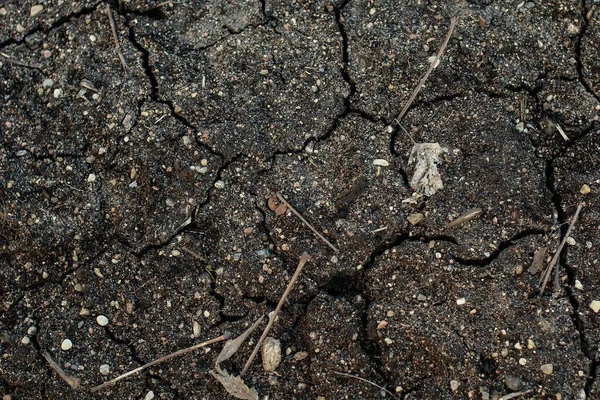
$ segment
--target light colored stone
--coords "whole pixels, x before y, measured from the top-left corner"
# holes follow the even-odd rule
[[[281,361],[281,345],[280,341],[276,339],[271,337],[267,337],[264,341],[261,349],[263,369],[268,372],[274,372],[279,365]]]
[[[586,195],[584,194],[589,194],[591,191],[591,189],[589,185],[585,184],[584,183],[580,189],[580,193]]]
[[[97,323],[101,326],[105,326],[108,325],[109,321],[107,317],[103,315],[98,315],[96,319]]]
[[[464,298],[460,298],[456,300],[456,304],[460,306],[460,305],[464,305],[466,303],[466,299]]]
[[[543,364],[545,365],[541,365],[541,367],[540,367],[542,372],[547,375],[551,375],[553,372],[553,364]]]
[[[389,162],[387,160],[383,159],[375,159],[373,162],[374,165],[379,166],[385,167],[389,166]]]
[[[599,300],[595,300],[590,303],[590,308],[596,313],[598,313],[600,310],[600,302]]]
[[[456,380],[451,380],[450,383],[450,387],[452,391],[457,391],[460,385],[460,382]]]
[[[43,6],[38,4],[39,5],[36,5],[32,6],[30,12],[30,16],[35,16],[42,12],[44,8]]]
[[[62,343],[61,344],[61,348],[63,351],[67,351],[71,349],[73,346],[73,345],[70,339],[64,339]]]
[[[110,371],[110,366],[108,364],[104,364],[99,367],[99,372],[103,375],[108,375]]]
[[[578,290],[583,290],[583,286],[581,282],[580,281],[576,279],[575,282],[574,287]]]
[[[201,328],[200,324],[196,321],[193,321],[193,334],[196,338],[200,336],[201,332]]]

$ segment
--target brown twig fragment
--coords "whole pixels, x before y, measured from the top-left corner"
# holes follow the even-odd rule
[[[340,251],[321,234],[293,207],[287,201],[280,193],[276,193],[277,198],[285,204],[308,228],[312,230],[315,235],[317,236],[336,252]]]
[[[530,390],[520,392],[516,392],[501,396],[499,400],[508,400],[512,399],[529,394],[530,393],[534,391],[532,389],[528,389]]]
[[[541,275],[539,283],[541,284],[540,295],[543,294],[550,277],[553,269],[557,264],[560,254],[565,244],[568,237],[569,237],[573,227],[585,203],[580,203],[578,206],[565,235],[558,248],[554,256],[544,272]]]
[[[401,123],[400,122],[410,106],[413,102],[425,83],[429,76],[433,70],[437,65],[445,49],[454,30],[456,23],[456,17],[452,17],[449,29],[447,34],[435,58],[429,67],[427,71],[411,95],[409,99],[396,119],[396,123]]]
[[[468,211],[450,222],[446,225],[446,228],[450,228],[455,227],[469,221],[473,219],[482,212],[482,208],[475,208],[473,209]]]
[[[121,380],[127,377],[137,373],[145,369],[160,363],[164,362],[173,358],[190,352],[202,347],[225,340],[229,339],[231,335],[229,332],[225,332],[224,334],[220,336],[181,350],[175,352],[168,355],[152,361],[144,365],[119,376],[100,385],[91,388],[89,392],[96,392]]]
[[[126,78],[128,75],[127,66],[124,58],[121,52],[115,25],[109,5],[107,1],[106,6],[106,12],[108,16],[110,26],[115,44],[115,48],[123,68]]]
[[[286,289],[280,299],[277,305],[275,310],[269,317],[269,321],[263,332],[252,353],[246,363],[240,375],[243,376],[249,367],[259,351],[262,344],[273,325],[277,316],[283,305],[292,288],[300,274],[306,262],[310,260],[310,256],[305,251],[302,255],[298,265],[294,274],[290,280]]]
[[[81,383],[81,379],[66,374],[64,370],[53,360],[48,352],[44,350],[42,354],[52,369],[73,389],[77,389]]]
[[[397,397],[396,395],[385,388],[373,382],[361,377],[341,372],[333,371],[333,373],[342,376],[351,378],[356,379],[369,384],[379,389],[384,391],[390,395],[394,398],[398,398]]]

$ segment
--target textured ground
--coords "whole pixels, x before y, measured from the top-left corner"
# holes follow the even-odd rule
[[[519,391],[524,399],[600,399],[600,316],[589,305],[600,298],[600,2],[595,0],[507,1],[341,0],[313,1],[228,0],[186,1],[167,4],[149,0],[109,1],[127,74],[117,56],[104,1],[4,1],[0,3],[0,391],[4,399],[224,399],[229,395],[209,373],[221,345],[171,360],[92,395],[87,389],[161,356],[228,331],[239,334],[259,316],[273,310],[304,251],[312,256],[271,334],[282,342],[283,360],[275,375],[264,372],[259,359],[244,378],[264,399],[376,399],[392,397],[367,383],[333,373],[348,373],[379,384],[404,399],[493,399]],[[439,167],[444,189],[410,205],[412,166],[407,164],[413,142],[436,142],[448,149]],[[539,296],[538,275],[528,271],[537,249],[548,247],[548,262],[566,233],[571,218],[580,202],[586,203],[560,259],[559,290]],[[459,21],[441,62],[400,124],[395,120],[444,39],[453,15]],[[278,191],[340,250],[335,254],[290,212],[276,216],[266,201]],[[72,390],[52,371],[41,354],[45,351],[83,385]],[[224,366],[238,375],[253,346],[246,345]],[[452,228],[447,223],[475,207],[483,210],[475,219]],[[99,314],[109,318],[106,327],[96,323]],[[541,372],[544,364],[553,364],[552,375]],[[65,338],[74,344],[68,351],[60,348]],[[424,217],[417,225],[410,222],[416,213]],[[387,160],[388,166],[373,165],[375,159]]]

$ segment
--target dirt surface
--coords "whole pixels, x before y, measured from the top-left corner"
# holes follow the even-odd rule
[[[402,399],[495,399],[512,394],[524,399],[600,399],[600,313],[591,306],[600,301],[600,3],[595,0],[512,1],[332,0],[323,1],[215,0],[165,3],[141,0],[108,1],[126,70],[116,50],[105,1],[4,1],[0,3],[0,388],[1,399],[222,399],[230,396],[210,373],[221,344],[162,363],[92,395],[88,389],[150,361],[228,331],[237,335],[276,306],[303,252],[312,255],[270,335],[281,341],[283,360],[274,373],[265,372],[258,358],[243,379],[265,399],[379,399],[393,396],[346,373],[378,384]],[[438,143],[445,149],[437,166],[444,186],[438,193],[409,202],[414,166],[408,162],[414,142]],[[579,204],[586,203],[559,258],[558,288],[552,277],[547,292],[539,296],[539,272],[529,272],[537,250],[546,247],[545,268],[556,251]],[[453,15],[459,19],[443,58],[400,124],[397,117],[441,45]],[[340,250],[336,252],[316,237],[289,209],[274,212],[267,200],[278,192]],[[50,367],[43,355],[45,351],[69,374],[81,379],[81,387],[72,390]],[[246,344],[223,367],[238,376],[253,347]],[[454,227],[448,223],[477,208],[475,217]]]

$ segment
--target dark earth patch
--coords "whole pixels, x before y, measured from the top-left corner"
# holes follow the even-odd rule
[[[600,231],[600,29],[598,1],[380,1],[235,0],[162,3],[158,1],[9,1],[0,3],[0,394],[3,400],[104,398],[130,399],[223,399],[228,394],[210,374],[220,344],[165,362],[92,395],[88,389],[161,356],[229,331],[236,335],[276,306],[303,251],[312,255],[270,334],[281,341],[283,360],[273,375],[255,361],[244,380],[270,399],[378,399],[392,396],[364,382],[334,373],[351,374],[379,384],[403,399],[495,399],[520,391],[528,399],[600,399],[600,306],[599,243]],[[409,203],[414,167],[407,162],[414,142],[439,143],[445,150],[438,165],[444,189]],[[558,290],[539,296],[538,276],[527,272],[537,250],[547,246],[552,258],[579,203],[586,203],[559,260]],[[396,118],[442,43],[452,15],[459,20],[442,60],[401,122]],[[337,253],[320,240],[289,210],[275,214],[267,202],[278,192],[338,249]],[[46,350],[66,372],[83,380],[81,389],[73,390],[51,370],[43,355]],[[246,345],[222,366],[238,375],[253,347]],[[109,24],[106,3],[114,19],[127,74],[121,65]],[[447,225],[474,208],[482,210],[472,219],[456,226]],[[68,338],[73,347],[60,349]]]

